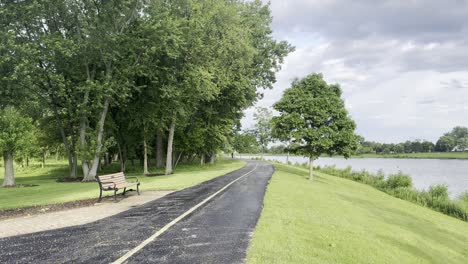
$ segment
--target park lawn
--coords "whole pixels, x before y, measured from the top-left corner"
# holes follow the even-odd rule
[[[99,197],[99,191],[98,184],[94,182],[87,183],[77,182],[57,182],[57,179],[65,177],[67,173],[66,163],[62,162],[56,162],[47,165],[45,168],[40,168],[37,164],[26,169],[16,168],[16,178],[17,184],[38,185],[33,187],[5,188],[0,188],[0,210],[38,205],[53,204]],[[126,176],[137,176],[141,183],[141,190],[177,190],[189,187],[227,173],[241,168],[245,165],[244,161],[228,159],[219,159],[216,164],[203,166],[197,165],[179,165],[176,169],[174,174],[167,176],[163,176],[149,177],[143,176],[142,170],[138,167],[130,167]],[[118,164],[113,164],[112,167],[106,169],[102,174],[115,172],[119,171]],[[3,167],[0,167],[0,181],[3,181]],[[109,195],[112,192],[104,192]]]
[[[248,251],[247,263],[420,263],[468,263],[468,223],[414,204],[393,197],[371,187],[345,179],[317,173],[314,182],[309,182],[306,178],[308,174],[307,170],[291,166],[275,164],[276,171],[268,187],[264,202],[264,208]]]

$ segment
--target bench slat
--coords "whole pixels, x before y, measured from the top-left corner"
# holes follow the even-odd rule
[[[119,172],[119,173],[110,174],[97,176],[98,179],[101,183],[102,188],[105,189],[112,189],[115,187],[114,186],[118,189],[124,188],[129,186],[133,186],[137,185],[137,183],[131,182],[127,182],[127,181],[123,172]]]

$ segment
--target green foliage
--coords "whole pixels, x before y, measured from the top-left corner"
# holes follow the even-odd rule
[[[239,153],[257,153],[259,149],[259,146],[255,136],[253,132],[249,131],[248,131],[241,133],[237,133],[233,138],[232,143],[234,150]]]
[[[432,185],[434,186],[430,186],[428,193],[431,197],[432,199],[447,200],[449,199],[448,189],[446,185]]]
[[[288,43],[274,40],[270,26],[271,18],[269,7],[261,1],[204,1],[200,0],[150,1],[121,0],[113,1],[78,1],[52,0],[48,1],[5,1],[0,3],[0,107],[16,105],[34,119],[40,130],[40,146],[33,147],[42,155],[61,142],[69,161],[70,176],[75,177],[78,160],[82,163],[83,170],[91,180],[104,153],[111,156],[118,153],[123,164],[130,157],[139,158],[143,155],[141,149],[142,142],[153,143],[157,134],[167,140],[168,128],[176,124],[175,143],[177,155],[184,153],[183,158],[190,159],[195,155],[211,155],[224,148],[239,125],[243,110],[253,105],[260,96],[258,88],[271,88],[284,57],[293,49]],[[34,107],[25,106],[18,98],[27,96]]]
[[[23,151],[27,149],[30,145],[34,143],[35,138],[33,132],[34,127],[33,127],[31,119],[23,116],[19,111],[12,107],[7,107],[0,110],[0,151],[11,152]]]
[[[400,173],[393,175],[391,175],[387,178],[386,183],[386,188],[392,189],[403,188],[411,188],[412,186],[412,179],[409,175],[405,175],[400,172]]]
[[[253,131],[261,148],[262,152],[262,153],[266,152],[268,145],[272,140],[271,135],[271,128],[272,112],[268,108],[262,107],[257,107],[255,112],[254,115],[255,125]]]
[[[321,74],[311,74],[303,79],[294,81],[291,88],[288,88],[279,102],[275,103],[274,107],[281,115],[277,117],[273,117],[273,134],[275,138],[284,141],[291,139],[293,144],[297,145],[291,150],[298,154],[310,157],[314,159],[323,154],[336,155],[342,155],[349,158],[357,148],[357,137],[354,132],[356,126],[353,120],[349,116],[345,108],[344,102],[341,98],[342,93],[339,85],[330,85],[325,82]]]
[[[358,147],[357,154],[384,154],[389,155],[387,154],[410,153],[429,153],[434,151],[435,145],[431,142],[423,140],[406,141],[406,142],[394,144],[392,143],[382,143],[367,141],[362,137],[360,137],[359,145]]]
[[[454,127],[451,132],[447,133],[440,137],[436,144],[436,151],[444,152],[457,151],[464,151],[468,149],[468,128],[464,127]]]

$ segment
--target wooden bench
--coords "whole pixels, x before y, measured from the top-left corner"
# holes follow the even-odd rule
[[[123,172],[121,172],[117,173],[97,176],[95,178],[99,185],[100,189],[100,194],[98,202],[102,201],[102,195],[103,191],[114,191],[114,201],[116,200],[116,196],[117,192],[119,189],[123,189],[123,191],[122,195],[126,195],[125,194],[127,187],[136,186],[138,195],[140,195],[139,191],[139,187],[140,183],[137,177],[127,177],[130,178],[134,178],[137,180],[133,182],[128,182]]]

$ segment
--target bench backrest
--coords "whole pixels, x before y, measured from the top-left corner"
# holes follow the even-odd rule
[[[114,183],[117,185],[121,183],[125,183],[126,181],[123,171],[118,173],[111,174],[105,175],[101,175],[96,177],[99,182],[101,182],[102,189],[103,188],[114,187]],[[111,183],[104,183],[106,182],[113,182]]]

